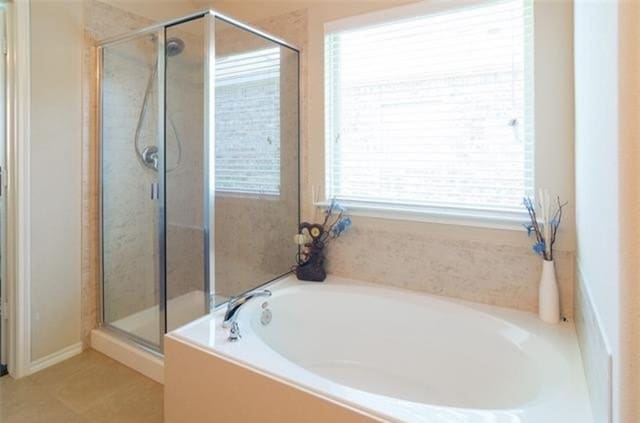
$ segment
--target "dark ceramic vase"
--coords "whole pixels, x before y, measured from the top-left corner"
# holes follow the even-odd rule
[[[295,273],[299,280],[308,281],[321,282],[326,279],[326,272],[324,268],[324,262],[325,260],[322,248],[313,248],[311,252],[309,253],[308,258],[305,262],[296,266]]]

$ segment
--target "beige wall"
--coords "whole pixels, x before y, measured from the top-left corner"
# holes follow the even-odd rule
[[[620,189],[621,207],[620,211],[621,233],[621,275],[620,338],[622,347],[621,355],[620,414],[622,421],[640,421],[640,371],[637,366],[640,361],[640,165],[640,3],[632,1],[626,1],[621,4],[620,19],[620,85],[621,89],[620,108],[621,135],[620,156]]]
[[[577,264],[579,271],[579,290],[583,292],[576,303],[577,313],[585,318],[578,320],[578,331],[595,414],[599,421],[607,421],[610,412],[614,422],[636,422],[639,417],[638,378],[637,364],[639,359],[638,312],[638,293],[639,215],[638,172],[640,137],[638,125],[640,84],[639,42],[640,7],[635,3],[577,1],[575,9],[576,131]],[[612,378],[612,393],[608,388],[608,378]],[[608,371],[611,358],[612,374]]]
[[[80,336],[81,184],[81,91],[82,17],[82,5],[80,1],[54,2],[31,0],[31,164],[31,350],[31,360],[40,359],[79,342]]]

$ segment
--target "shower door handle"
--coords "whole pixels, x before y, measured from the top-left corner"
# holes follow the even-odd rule
[[[151,200],[155,200],[159,199],[159,184],[156,182],[152,182],[150,185],[150,196]]]

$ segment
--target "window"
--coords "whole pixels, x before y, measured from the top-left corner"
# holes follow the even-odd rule
[[[484,3],[359,28],[336,30],[329,25],[325,39],[326,141],[327,162],[326,181],[327,196],[362,206],[399,208],[406,207],[428,211],[445,212],[450,210],[505,214],[521,212],[523,195],[531,195],[534,189],[533,94],[532,78],[533,32],[532,6],[528,0],[508,0]]]
[[[245,194],[270,195],[279,195],[280,191],[280,51],[278,47],[227,56],[216,59],[216,82],[215,97],[216,191]]]

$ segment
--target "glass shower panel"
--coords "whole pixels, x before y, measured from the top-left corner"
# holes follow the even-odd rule
[[[205,30],[208,18],[199,18],[166,28],[166,117],[165,121],[166,143],[166,255],[167,331],[172,330],[206,314],[206,260],[207,244],[205,218],[205,179],[207,172],[205,125]]]
[[[270,281],[290,271],[297,250],[292,241],[299,221],[298,204],[298,52],[216,17],[215,24],[215,281],[216,303]]]
[[[158,169],[162,170],[163,132],[162,120],[163,96],[162,73],[164,58],[156,54],[164,39],[163,31],[102,47],[101,112],[102,220],[103,320],[107,325],[122,331],[155,348],[159,348],[161,332],[164,328],[164,319],[160,317],[160,280],[162,276],[161,231],[162,195]]]
[[[208,11],[134,34],[103,41],[99,48],[101,177],[102,323],[147,347],[162,351],[162,335],[205,314],[213,293],[216,304],[289,273],[298,249],[292,240],[299,223],[298,124],[298,52],[248,28]]]

